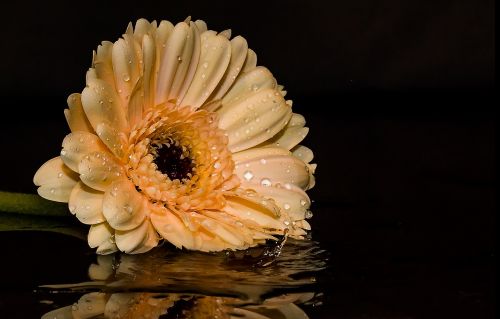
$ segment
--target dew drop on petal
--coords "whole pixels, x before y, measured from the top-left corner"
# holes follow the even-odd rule
[[[306,200],[302,199],[301,198],[300,203],[302,206],[306,206],[307,202]]]
[[[286,203],[285,202],[283,206],[285,210],[289,210],[291,208],[290,204]]]
[[[267,178],[263,178],[261,181],[261,185],[264,186],[266,186],[267,187],[272,185],[271,180]]]
[[[245,171],[243,175],[244,178],[248,181],[250,181],[253,177],[254,176],[252,172],[250,171]]]
[[[266,159],[261,159],[260,162],[261,164],[265,165],[267,163]]]
[[[58,178],[62,178],[63,177],[63,173],[61,172],[59,173],[58,174]]]
[[[305,218],[308,219],[312,218],[313,216],[313,215],[312,211],[308,210],[307,210],[305,214]]]

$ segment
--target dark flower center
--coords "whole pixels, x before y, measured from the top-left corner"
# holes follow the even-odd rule
[[[153,153],[155,157],[153,161],[157,166],[157,169],[162,173],[167,175],[172,180],[179,179],[181,182],[185,179],[189,179],[192,177],[194,164],[189,155],[189,151],[178,144],[162,144],[154,148]]]

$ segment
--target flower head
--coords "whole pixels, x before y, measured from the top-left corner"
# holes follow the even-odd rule
[[[92,65],[86,75],[86,86],[82,92],[70,95],[65,115],[71,131],[63,141],[61,155],[46,162],[35,174],[34,181],[41,196],[50,200],[69,203],[69,209],[82,223],[91,225],[88,238],[90,247],[97,247],[97,253],[106,254],[119,250],[129,253],[141,253],[155,247],[162,238],[180,248],[205,251],[249,248],[281,234],[301,238],[310,227],[306,220],[310,201],[305,191],[313,186],[315,164],[309,164],[313,157],[312,150],[299,144],[308,132],[303,115],[292,113],[291,102],[284,99],[286,93],[266,68],[256,65],[256,54],[249,48],[245,39],[239,36],[232,38],[229,30],[218,33],[208,29],[203,21],[186,21],[173,25],[166,20],[158,24],[141,19],[116,42],[103,42],[94,53]]]

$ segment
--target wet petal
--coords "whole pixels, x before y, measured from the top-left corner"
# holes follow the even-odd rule
[[[158,241],[156,233],[149,220],[144,220],[142,224],[135,228],[130,230],[122,231],[117,230],[115,234],[115,239],[117,247],[122,251],[126,253],[139,252],[145,252],[143,244],[147,242],[151,239]],[[154,246],[150,244],[147,246],[148,250],[154,247]]]
[[[80,179],[88,186],[97,190],[106,191],[114,180],[123,179],[124,173],[121,164],[116,161],[112,155],[107,152],[94,152],[85,156],[81,161],[78,168],[80,175]]]
[[[92,133],[95,131],[92,127],[85,114],[81,101],[81,96],[79,93],[75,93],[68,96],[67,103],[70,109],[66,109],[64,112],[67,122],[72,132],[83,131]]]
[[[245,182],[249,182],[255,184],[260,184],[265,183],[274,185],[278,183],[283,185],[287,183],[294,184],[303,189],[306,189],[309,184],[310,176],[309,168],[304,162],[293,156],[274,155],[266,158],[255,159],[239,163],[238,167],[234,171],[240,179]]]
[[[71,191],[78,181],[78,177],[77,174],[70,170],[63,162],[60,157],[56,157],[43,164],[38,170],[34,176],[33,181],[35,185],[40,187],[37,190],[40,196],[49,200],[61,202],[69,202]]]
[[[210,36],[202,37],[201,44],[201,50],[198,65],[191,84],[184,98],[181,103],[181,105],[190,106],[194,109],[198,108],[205,102],[216,87],[223,76],[228,66],[231,55],[231,48],[229,40],[222,36],[216,35],[218,36]]]
[[[64,139],[62,145],[61,158],[68,167],[74,171],[79,172],[78,167],[82,159],[87,155],[93,152],[100,151],[106,151],[106,147],[99,138],[99,137],[93,134],[87,132],[79,131],[68,134]]]
[[[69,208],[71,213],[75,215],[84,224],[96,224],[106,221],[102,212],[103,192],[97,191],[87,186],[81,182],[78,182],[72,191],[69,201]]]
[[[292,149],[292,151],[293,155],[300,159],[305,163],[309,163],[313,160],[314,156],[313,151],[307,147],[302,145],[298,145]]]
[[[103,204],[103,213],[108,223],[116,230],[130,230],[135,228],[141,224],[146,215],[145,209],[146,207],[146,198],[136,191],[134,184],[127,179],[123,179],[114,181],[104,195]]]
[[[271,72],[266,68],[262,66],[255,68],[248,72],[240,75],[233,84],[230,90],[226,93],[222,99],[223,105],[229,104],[242,99],[247,95],[266,89],[272,89],[276,88],[276,81]]]
[[[114,241],[114,230],[108,223],[104,222],[103,223],[94,225],[91,226],[88,235],[88,243],[91,248],[98,248],[96,253],[103,255],[110,254],[118,250]]]
[[[184,248],[193,249],[194,247],[194,240],[192,232],[186,227],[179,217],[167,209],[151,214],[151,221],[156,230],[163,238],[179,248],[186,247]]]

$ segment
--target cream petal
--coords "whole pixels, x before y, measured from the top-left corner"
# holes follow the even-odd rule
[[[96,132],[100,139],[115,156],[119,159],[124,160],[125,152],[128,146],[127,137],[125,133],[117,131],[117,130],[106,123],[100,123],[96,128]]]
[[[193,249],[195,244],[194,238],[192,233],[184,224],[179,217],[167,209],[162,210],[162,211],[151,214],[151,221],[156,230],[163,238],[179,248],[186,247],[184,248]]]
[[[88,186],[94,189],[102,191],[106,191],[114,180],[123,179],[124,173],[122,166],[118,163],[116,161],[112,155],[107,152],[93,152],[83,157],[79,165],[80,180]]]
[[[206,31],[207,31],[207,24],[202,20],[197,20],[194,22],[199,30],[200,33],[202,33]]]
[[[157,246],[159,241],[159,237],[158,234],[153,226],[151,222],[148,221],[148,227],[145,238],[144,239],[140,245],[135,249],[131,251],[130,250],[130,254],[138,254],[146,252]]]
[[[230,89],[224,96],[222,100],[222,104],[224,105],[230,104],[239,100],[243,100],[245,96],[265,89],[272,89],[276,88],[277,84],[275,79],[272,74],[267,68],[260,66],[238,76]]]
[[[83,131],[93,133],[94,131],[84,112],[83,107],[81,101],[81,95],[78,93],[73,93],[68,97],[67,102],[69,109],[63,110],[68,124],[72,132]]]
[[[102,212],[102,205],[104,193],[97,191],[87,186],[80,181],[76,185],[73,189],[69,201],[69,208],[71,213],[75,215],[82,223],[91,225],[100,223],[106,221]]]
[[[292,184],[288,184],[283,187],[276,187],[268,184],[262,185],[257,185],[249,183],[244,183],[240,186],[255,190],[257,193],[266,198],[271,198],[281,210],[289,215],[293,221],[304,220],[306,212],[309,208],[311,203],[307,194],[300,188]]]
[[[94,58],[93,65],[94,70],[95,68],[96,77],[105,81],[115,90],[116,88],[113,68],[112,61],[112,57],[113,43],[108,41],[103,41],[98,47]]]
[[[191,84],[199,62],[200,54],[200,35],[196,26],[193,22],[190,22],[190,26],[187,40],[182,52],[179,56],[177,60],[178,65],[172,84],[170,88],[168,100],[173,99],[177,99],[179,103],[184,97]]]
[[[219,237],[219,238],[233,246],[239,247],[245,244],[244,240],[237,230],[227,225],[224,225],[213,219],[206,218],[206,219],[202,221],[200,225],[209,232]]]
[[[218,33],[220,35],[228,39],[228,41],[231,37],[232,32],[231,29],[227,29],[225,30],[224,30]]]
[[[251,49],[248,49],[247,56],[244,64],[242,68],[242,72],[248,72],[253,69],[256,68],[257,62],[257,56],[255,52]]]
[[[97,79],[89,79],[87,82],[87,86],[83,91],[81,97],[83,107],[88,119],[94,129],[101,123],[108,123],[113,127],[123,132],[128,132],[128,122],[126,118],[126,114],[114,89],[108,83],[103,80]]]
[[[36,190],[40,196],[46,199],[59,202],[68,202],[73,188],[78,183],[78,176],[64,164],[60,157],[56,157],[43,164],[36,172],[33,179],[34,184],[40,187]]]
[[[205,102],[216,87],[223,76],[228,66],[231,56],[231,46],[229,40],[222,36],[218,35],[216,36],[212,36],[202,37],[201,42],[201,50],[198,65],[191,84],[184,98],[181,103],[181,105],[190,106],[194,109],[198,108]]]
[[[73,318],[84,319],[93,318],[104,313],[104,312],[108,297],[105,293],[92,292],[84,295],[80,298],[76,306],[72,307],[72,312]]]
[[[241,70],[247,56],[248,47],[247,42],[243,37],[237,36],[230,41],[231,47],[231,58],[227,69],[216,90],[212,94],[212,100],[221,99],[229,89],[234,82]]]
[[[272,319],[272,318],[260,314],[246,309],[233,307],[231,311],[234,315],[231,319],[235,318],[244,319]],[[288,319],[287,317],[280,317],[278,318],[283,318]],[[291,317],[289,318],[293,318],[295,317]]]
[[[280,132],[270,139],[261,144],[260,147],[281,147],[285,149],[290,150],[301,142],[306,136],[309,131],[309,127],[291,126],[285,128]]]
[[[292,149],[292,154],[303,161],[305,163],[309,163],[313,160],[314,156],[313,151],[307,147],[302,145],[298,145],[293,148]]]
[[[238,165],[242,162],[253,160],[258,159],[256,160],[261,160],[265,161],[265,158],[270,156],[277,155],[290,155],[290,151],[280,147],[257,147],[249,149],[243,151],[237,152],[232,155],[232,158],[235,164]]]
[[[64,138],[62,145],[63,148],[60,154],[61,158],[68,167],[74,171],[78,173],[78,166],[81,161],[83,157],[90,153],[97,151],[106,151],[106,147],[99,138],[99,137],[91,133],[81,131],[77,131],[69,134]]]
[[[128,105],[128,119],[130,128],[135,127],[142,119],[143,109],[145,97],[144,86],[143,78],[141,76],[136,83],[136,84],[132,90],[130,98]]]
[[[305,319],[309,319],[308,315],[301,309],[296,305],[293,303],[288,303],[277,308],[276,310],[280,312],[282,318],[288,318]]]
[[[147,20],[143,18],[139,18],[141,19],[138,19],[135,25],[134,32],[134,40],[140,43],[145,35],[153,28],[153,25]]]
[[[139,248],[139,247],[145,239],[148,234],[148,230],[150,226],[150,222],[146,219],[142,224],[135,228],[130,230],[120,231],[118,229],[115,233],[115,238],[116,244],[120,251],[127,253],[129,253]]]
[[[162,20],[159,25],[156,31],[154,41],[155,39],[155,45],[157,61],[155,65],[155,73],[154,71],[155,76],[158,74],[160,65],[159,60],[163,56],[166,46],[168,40],[173,31],[174,27],[170,21]],[[156,90],[156,87],[153,88]],[[153,102],[154,104],[154,99]]]
[[[306,122],[305,118],[301,114],[295,113],[293,113],[291,118],[290,121],[287,126],[289,127],[292,126],[301,126],[301,127],[305,126]]]
[[[155,104],[159,104],[168,100],[169,93],[174,79],[175,74],[179,65],[178,57],[182,55],[185,46],[189,46],[189,44],[193,42],[187,38],[190,33],[190,28],[188,24],[184,22],[179,22],[174,28],[167,41],[166,46],[160,58],[159,68],[155,98]]]
[[[235,170],[235,174],[244,182],[249,182],[255,184],[261,184],[265,181],[274,185],[278,183],[282,185],[288,184],[294,184],[303,189],[308,188],[310,176],[309,168],[306,164],[294,156],[279,155],[275,155],[266,158],[256,159],[239,163],[238,167]]]
[[[249,96],[243,100],[223,106],[217,113],[219,114],[219,127],[226,130],[229,139],[228,146],[232,152],[236,152],[250,148],[259,144],[267,140],[277,134],[287,123],[291,115],[291,109],[285,102],[281,95],[276,91],[272,89],[265,89]]]
[[[240,220],[253,222],[262,227],[273,229],[284,229],[284,224],[277,218],[272,216],[273,213],[264,207],[260,205],[256,205],[255,202],[249,201],[241,197],[228,197],[227,200],[226,205],[223,210],[225,212],[240,219]]]
[[[153,38],[149,35],[145,35],[142,41],[143,65],[143,81],[144,103],[143,108],[141,113],[149,109],[154,106],[155,93],[156,83],[156,46]],[[131,123],[131,129],[133,126]]]
[[[127,179],[121,179],[113,182],[105,193],[103,200],[103,213],[107,221],[113,229],[124,231],[134,229],[142,223],[146,215],[146,198],[136,191],[134,184]]]
[[[117,248],[114,241],[114,230],[108,223],[104,222],[100,224],[91,225],[88,235],[88,241],[89,247],[94,248],[98,247],[98,253],[103,254],[108,254],[117,251]]]
[[[138,67],[138,63],[131,37],[130,35],[124,33],[124,38],[119,39],[114,43],[112,51],[112,61],[116,86],[116,91],[120,99],[122,106],[122,110],[128,111],[126,105],[127,105],[134,86],[139,77]]]

